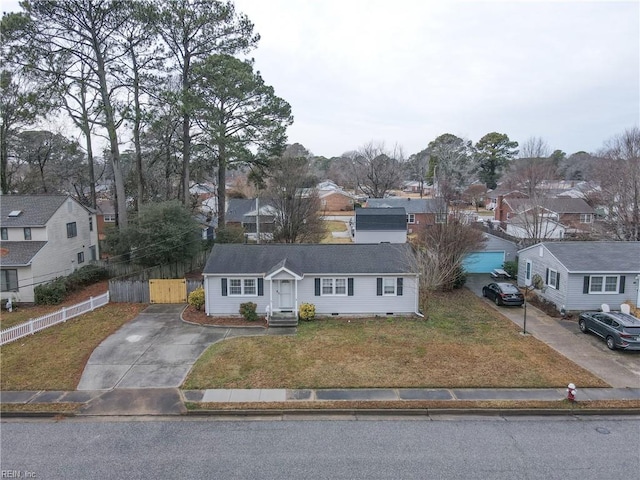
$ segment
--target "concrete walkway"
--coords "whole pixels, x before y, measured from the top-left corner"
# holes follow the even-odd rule
[[[279,329],[256,327],[237,328],[202,326],[183,323],[179,317],[185,305],[155,304],[150,306],[116,332],[108,337],[94,350],[87,363],[78,386],[78,391],[148,388],[176,388],[181,385],[199,356],[212,344],[228,338],[246,336],[288,334],[291,329]]]
[[[640,388],[640,352],[634,351],[612,351],[608,349],[603,341],[593,335],[584,335],[578,328],[576,319],[570,320],[564,320],[550,317],[535,307],[528,305],[526,311],[526,333],[532,335],[575,363],[602,379],[614,388]],[[500,307],[487,300],[486,302],[517,325],[524,331],[524,307]],[[478,295],[482,297],[482,287],[493,281],[489,275],[469,275],[465,286]]]

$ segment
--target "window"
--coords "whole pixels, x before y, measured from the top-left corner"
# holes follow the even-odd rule
[[[396,295],[396,278],[383,278],[383,295]]]
[[[26,227],[23,229],[24,235],[24,239],[27,240],[31,240],[32,238],[31,233],[31,229],[30,227]]]
[[[447,214],[445,213],[437,213],[435,217],[435,223],[438,224],[445,224],[447,220]]]
[[[1,269],[1,286],[0,290],[5,292],[10,291],[18,291],[18,286],[17,269]]]
[[[69,238],[76,237],[77,235],[77,227],[76,222],[71,222],[66,224],[67,232],[67,237]]]
[[[530,285],[531,284],[532,276],[532,262],[529,260],[526,261],[525,279],[525,283],[526,285]]]
[[[407,223],[412,224],[416,223],[415,222],[415,214],[409,213],[411,214],[407,214]]]
[[[549,269],[548,276],[548,286],[553,287],[551,288],[557,289],[558,287],[558,274],[557,270]]]
[[[580,214],[580,223],[586,224],[594,222],[593,221],[593,215],[591,214]]]
[[[93,230],[93,217],[91,216],[89,216],[89,227],[91,233]]]
[[[588,293],[592,294],[613,293],[619,293],[621,289],[620,286],[620,276],[590,276],[589,279],[589,284]]]
[[[8,240],[8,230],[6,227],[2,227],[1,229],[0,227],[0,236],[1,240]]]
[[[103,217],[104,222],[107,223],[115,223],[115,214],[104,214]]]
[[[77,263],[79,264],[84,263],[84,252],[79,252],[77,255]]]
[[[229,296],[257,296],[257,283],[255,278],[247,278],[243,279],[237,278],[229,279]]]
[[[321,290],[322,296],[347,296],[347,278],[322,278],[321,281],[322,288]]]
[[[90,253],[90,260],[94,261],[97,260],[96,246],[94,245],[89,247]]]

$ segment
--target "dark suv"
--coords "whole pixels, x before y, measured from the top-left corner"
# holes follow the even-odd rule
[[[608,348],[612,350],[617,348],[629,350],[640,350],[640,319],[632,315],[620,312],[610,312],[588,311],[580,314],[579,319],[579,324],[580,330],[584,333],[592,332],[602,337],[606,342]]]

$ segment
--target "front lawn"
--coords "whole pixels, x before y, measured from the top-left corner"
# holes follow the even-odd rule
[[[228,388],[357,388],[374,387],[456,388],[475,387],[498,388],[529,388],[564,387],[570,382],[586,387],[608,387],[606,383],[567,359],[531,336],[522,336],[518,327],[484,303],[471,292],[465,289],[451,293],[431,295],[426,306],[427,316],[423,319],[379,318],[359,319],[324,319],[301,324],[295,337],[259,337],[231,339],[211,346],[194,366],[183,387],[187,389]]]
[[[94,349],[107,337],[136,316],[147,304],[110,303],[93,311],[3,346],[0,350],[1,371],[0,390],[75,390],[82,374],[86,363]]]

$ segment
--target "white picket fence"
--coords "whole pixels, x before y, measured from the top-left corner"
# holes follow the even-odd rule
[[[0,345],[4,345],[11,342],[49,327],[66,321],[82,314],[96,309],[109,303],[109,291],[96,297],[92,297],[88,300],[72,306],[63,308],[55,312],[35,318],[21,324],[0,331]]]

